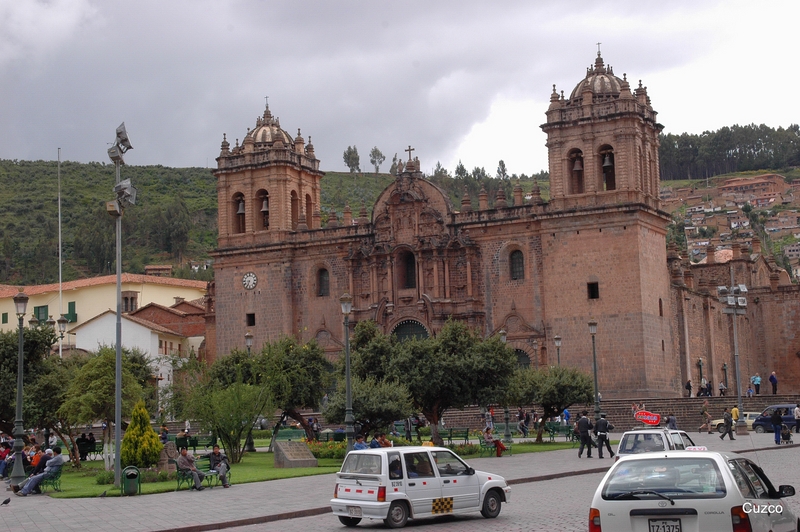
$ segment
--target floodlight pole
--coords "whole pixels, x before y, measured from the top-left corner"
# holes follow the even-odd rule
[[[122,334],[121,311],[122,306],[121,285],[121,273],[122,265],[121,246],[122,216],[117,216],[116,221],[116,353],[115,376],[115,426],[114,430],[115,446],[114,471],[115,486],[119,488],[121,481],[121,421],[122,399]],[[115,162],[116,178],[115,185],[120,184],[120,169],[122,160],[118,158]]]

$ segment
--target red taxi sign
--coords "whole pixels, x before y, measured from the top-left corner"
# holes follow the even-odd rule
[[[653,413],[643,410],[635,412],[634,417],[635,419],[649,425],[659,425],[661,418],[661,414]]]

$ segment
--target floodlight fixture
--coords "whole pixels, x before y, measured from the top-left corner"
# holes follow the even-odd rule
[[[746,297],[739,297],[738,296],[737,301],[738,306],[742,307],[746,307],[747,305],[747,301]]]
[[[115,144],[121,147],[122,154],[133,148],[131,144],[128,136],[126,130],[124,122],[116,129],[116,137]]]
[[[739,284],[738,286],[740,294],[747,294],[748,292],[748,290],[745,284]]]
[[[108,155],[111,160],[115,163],[124,164],[124,161],[122,155],[124,153],[118,145],[114,144],[113,146],[108,149]]]
[[[726,296],[728,293],[728,287],[724,286],[718,286],[717,288],[717,292],[719,296]]]

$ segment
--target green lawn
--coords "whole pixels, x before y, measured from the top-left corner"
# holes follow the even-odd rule
[[[333,473],[339,470],[342,461],[335,459],[319,459],[319,466],[315,468],[297,468],[283,469],[274,467],[274,456],[271,452],[246,453],[241,462],[232,466],[231,483],[236,484]],[[69,464],[65,464],[62,476],[62,492],[46,492],[54,498],[67,498],[95,497],[106,491],[108,496],[120,496],[120,491],[111,484],[101,485],[96,482],[96,476],[103,468],[103,462],[99,460],[84,462],[80,470],[73,469]],[[514,454],[554,451],[564,449],[572,449],[578,445],[563,441],[532,443],[516,443],[512,446]],[[176,490],[176,481],[172,479],[164,482],[142,482],[142,494],[162,493]],[[477,452],[460,455],[467,460],[480,457]],[[256,447],[266,447],[270,443],[266,440],[256,440]],[[471,440],[472,445],[477,449],[477,440]],[[619,441],[611,441],[612,445],[616,445]]]
[[[274,468],[274,455],[270,453],[247,453],[240,463],[232,465],[231,483],[236,484],[332,473],[338,471],[342,461],[333,459],[320,459],[318,468]],[[63,498],[96,497],[106,490],[108,496],[119,496],[121,490],[114,488],[113,484],[105,485],[96,484],[95,474],[103,469],[103,461],[84,462],[80,470],[72,469],[69,464],[65,464],[61,481],[63,491],[54,493],[50,489],[47,493],[54,497]],[[164,482],[142,482],[142,494],[160,493],[174,491],[176,486],[175,479]]]

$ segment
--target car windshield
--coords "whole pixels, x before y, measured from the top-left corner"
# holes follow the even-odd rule
[[[382,472],[381,468],[382,460],[380,455],[372,454],[361,454],[350,452],[341,469],[341,473],[348,473],[352,474],[356,473],[365,474],[381,474]]]
[[[619,454],[633,454],[647,452],[661,451],[665,450],[664,442],[662,434],[643,433],[630,433],[624,435],[619,447]]]
[[[721,498],[726,496],[726,488],[719,469],[714,461],[710,459],[690,456],[686,458],[675,458],[628,460],[619,463],[607,480],[602,491],[602,498],[608,500],[629,500],[652,499],[667,497],[675,499]]]

